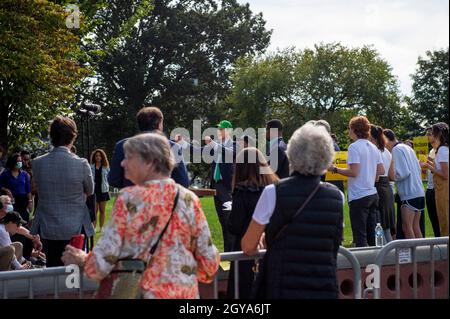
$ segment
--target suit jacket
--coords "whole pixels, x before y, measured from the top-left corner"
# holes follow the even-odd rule
[[[120,189],[126,187],[135,185],[133,183],[124,177],[124,172],[123,167],[120,165],[124,158],[124,143],[129,139],[127,138],[116,143],[111,164],[111,168],[108,175],[108,179],[109,185]],[[177,162],[177,164],[174,168],[172,172],[171,177],[175,182],[187,188],[189,187],[189,179],[186,167],[184,162],[182,158],[182,151],[181,147],[173,147],[176,143],[170,140],[169,140],[172,150],[176,152],[174,156]]]
[[[282,137],[281,136],[274,145],[269,148],[269,154],[268,152],[269,159],[269,163],[272,167],[276,165],[276,170],[274,169],[276,173],[280,179],[284,178],[289,177],[289,162],[286,154],[287,146]],[[277,155],[277,159],[275,162],[273,156]]]
[[[228,139],[224,145],[220,144],[216,141],[217,147],[212,147],[208,145],[201,147],[194,146],[193,144],[187,143],[190,152],[198,152],[202,155],[202,152],[208,152],[213,158],[211,165],[210,171],[211,183],[210,187],[216,189],[216,196],[221,201],[225,202],[231,200],[232,182],[234,171],[234,165],[236,157],[237,145],[232,139]],[[222,153],[221,156],[222,159],[219,164],[219,168],[222,178],[221,183],[217,184],[214,180],[214,176],[216,165],[220,152]]]
[[[92,195],[94,191],[94,183],[90,166],[87,160],[83,159],[72,153],[65,147],[56,147],[50,152],[33,160],[32,164],[33,178],[36,185],[39,199],[31,231],[32,234],[40,234],[42,238],[50,240],[69,240],[73,235],[80,234],[83,226],[87,236],[94,236],[94,229],[90,220],[88,209],[86,205],[86,195]]]
[[[216,151],[211,147],[210,154],[215,157],[211,165],[211,188],[216,188],[216,197],[218,197],[220,201],[227,201],[231,200],[232,185],[232,181],[234,172],[234,165],[236,157],[236,151],[237,145],[233,140],[229,139],[224,145],[218,144]],[[216,166],[220,152],[221,152],[221,160],[219,163],[219,168],[222,178],[221,183],[216,185],[216,183],[214,179],[214,175]]]

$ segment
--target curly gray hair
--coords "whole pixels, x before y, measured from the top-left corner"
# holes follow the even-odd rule
[[[335,153],[332,139],[330,135],[323,126],[316,126],[312,123],[307,123],[295,131],[288,143],[287,150],[287,156],[292,170],[304,175],[311,175],[318,176],[322,175],[326,172],[327,168],[331,166]]]
[[[152,162],[154,164],[154,168],[157,173],[170,174],[176,163],[170,147],[168,139],[163,135],[156,133],[143,133],[130,138],[125,142],[124,147],[125,152],[139,155],[144,161],[148,163]]]

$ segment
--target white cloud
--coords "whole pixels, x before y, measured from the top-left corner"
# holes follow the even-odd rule
[[[238,0],[242,3],[248,2],[253,12],[262,12],[267,23],[267,27],[274,30],[269,50],[291,46],[299,48],[311,47],[315,44],[321,42],[340,42],[345,45],[352,47],[373,44],[383,58],[393,67],[393,73],[398,77],[402,94],[409,94],[411,90],[411,82],[410,75],[414,72],[419,55],[424,56],[426,51],[449,47],[449,0],[304,0]]]

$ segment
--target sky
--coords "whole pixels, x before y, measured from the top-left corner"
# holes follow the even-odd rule
[[[255,13],[262,12],[267,29],[273,29],[269,51],[294,46],[299,49],[310,48],[319,43],[340,42],[347,47],[360,47],[364,45],[372,45],[391,66],[394,74],[398,78],[401,94],[410,95],[412,83],[410,76],[416,69],[416,64],[419,56],[425,57],[426,51],[447,48],[449,44],[449,0],[237,0],[241,3],[249,3],[251,10]]]

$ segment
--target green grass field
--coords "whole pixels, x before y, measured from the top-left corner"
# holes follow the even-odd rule
[[[223,250],[223,242],[222,238],[221,227],[215,210],[213,198],[209,197],[207,198],[202,198],[201,203],[210,227],[211,232],[213,241],[217,248],[222,252]],[[349,214],[348,204],[346,202],[344,209],[345,226],[344,231],[344,239],[343,246],[350,247],[352,242],[352,233],[350,221]],[[425,211],[426,221],[426,237],[434,237],[433,233],[431,223],[428,217],[427,211]],[[106,213],[107,215],[107,221],[114,202],[114,198],[108,202]],[[95,241],[97,241],[100,235],[97,225],[97,232],[95,237]]]

